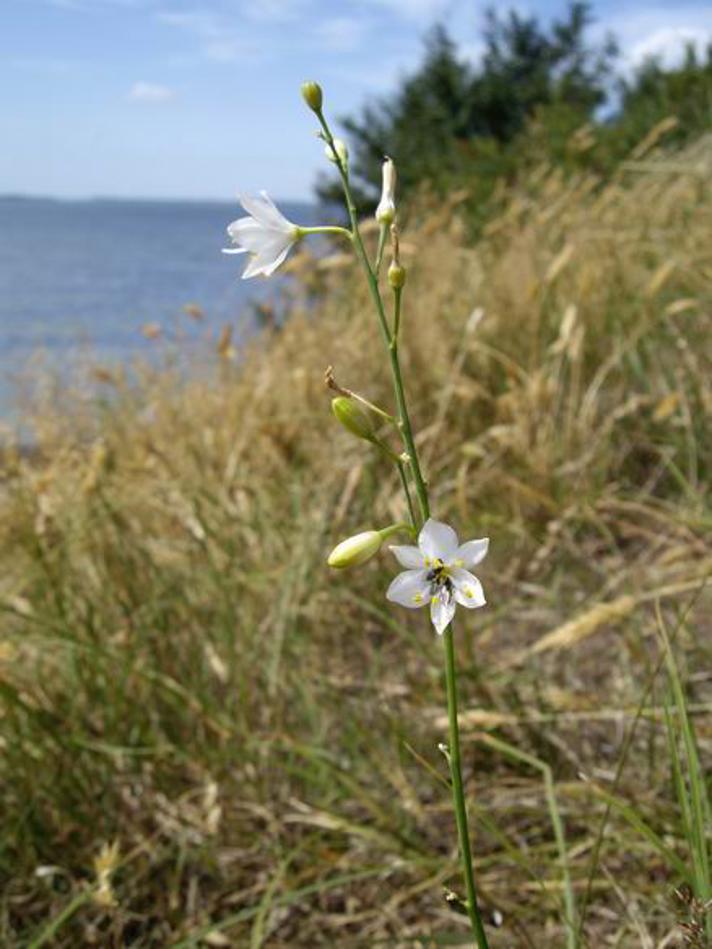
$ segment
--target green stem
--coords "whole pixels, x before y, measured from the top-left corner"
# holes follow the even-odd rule
[[[401,318],[401,302],[402,288],[394,288],[394,326],[393,335],[396,341],[399,339],[400,324]]]
[[[334,234],[352,239],[352,234],[350,230],[346,228],[338,226],[319,226],[309,227],[297,226],[296,230],[299,238],[310,235],[323,234]]]
[[[398,354],[398,342],[396,330],[400,328],[400,292],[396,299],[396,324],[392,335],[386,316],[376,274],[370,263],[359,231],[357,213],[350,187],[347,170],[338,157],[333,142],[333,137],[323,114],[319,111],[318,116],[325,138],[336,158],[336,164],[341,178],[352,229],[351,235],[355,250],[364,270],[375,307],[381,332],[388,352],[396,398],[399,420],[398,426],[407,452],[415,486],[422,522],[428,519],[430,512],[427,487],[421,471],[408,411]],[[446,678],[450,744],[448,758],[451,773],[453,798],[462,864],[467,896],[467,909],[478,949],[490,949],[479,911],[473,870],[466,808],[460,762],[460,748],[457,709],[457,691],[452,628],[451,623],[443,634],[446,656]],[[401,478],[407,486],[404,470]],[[406,496],[409,500],[409,493],[406,486]]]
[[[48,943],[56,934],[63,925],[76,913],[78,909],[89,901],[92,895],[92,890],[86,890],[81,892],[71,900],[59,914],[45,926],[40,934],[28,945],[28,949],[38,949]]]
[[[455,811],[461,859],[466,890],[468,914],[479,949],[489,949],[487,938],[479,911],[472,862],[468,823],[460,761],[460,746],[458,716],[457,686],[453,639],[453,628],[451,623],[442,634],[445,652],[446,680],[449,727],[449,747],[447,757],[451,773],[453,802]]]
[[[337,165],[342,181],[350,220],[352,227],[351,235],[357,255],[363,267],[377,314],[382,335],[388,351],[395,391],[399,417],[399,427],[413,475],[420,509],[421,520],[425,521],[429,516],[429,505],[426,487],[419,464],[410,422],[398,356],[397,341],[391,334],[376,276],[368,258],[358,226],[357,211],[353,200],[346,170],[339,160]],[[323,116],[320,112],[319,119],[328,143],[333,148],[333,137]]]
[[[399,459],[397,463],[397,466],[400,478],[407,504],[411,524],[415,529],[417,522],[416,516],[410,492],[410,490],[403,462]]]

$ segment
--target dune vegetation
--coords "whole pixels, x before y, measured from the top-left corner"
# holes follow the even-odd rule
[[[212,372],[187,380],[170,371],[142,370],[130,381],[118,370],[97,369],[98,396],[55,390],[26,415],[35,440],[32,453],[5,444],[0,471],[0,791],[2,810],[0,945],[11,947],[344,947],[465,945],[468,925],[447,888],[458,889],[456,842],[445,763],[436,747],[446,732],[441,644],[421,615],[391,607],[382,594],[398,567],[387,552],[345,578],[324,564],[331,546],[345,536],[404,516],[398,480],[388,463],[341,430],[330,413],[324,370],[332,364],[338,382],[387,407],[391,397],[377,326],[354,264],[340,253],[316,259],[304,249],[290,263],[294,287],[275,304],[275,323],[236,355],[225,333],[212,354]],[[492,551],[479,570],[490,605],[458,622],[457,634],[465,776],[479,883],[493,948],[642,949],[706,945],[704,901],[710,899],[709,804],[704,781],[712,747],[709,620],[710,514],[704,491],[709,470],[712,148],[709,137],[679,153],[654,151],[654,135],[604,182],[587,172],[570,177],[543,165],[501,197],[502,211],[472,244],[460,212],[464,190],[444,201],[423,195],[403,221],[402,252],[407,269],[402,360],[435,514],[458,525],[464,537],[489,535]]]

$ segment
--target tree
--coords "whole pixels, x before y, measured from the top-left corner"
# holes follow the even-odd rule
[[[513,12],[502,18],[493,9],[487,13],[484,34],[484,56],[478,69],[458,59],[454,43],[443,26],[436,27],[426,38],[425,56],[419,69],[405,80],[395,95],[365,107],[360,117],[344,119],[351,155],[350,167],[361,204],[372,207],[378,195],[381,162],[385,153],[396,159],[405,191],[427,179],[439,192],[472,175],[479,157],[488,169],[506,160],[505,147],[519,136],[540,107],[564,102],[585,121],[605,98],[616,49],[610,39],[601,46],[588,46],[584,35],[590,23],[590,8],[586,2],[573,2],[563,20],[554,22],[548,31],[536,19]],[[330,200],[338,193],[333,182],[322,180],[316,189],[321,199]]]

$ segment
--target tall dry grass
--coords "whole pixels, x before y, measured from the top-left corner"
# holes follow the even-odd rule
[[[436,749],[444,728],[439,644],[421,618],[390,609],[382,595],[394,565],[385,557],[345,579],[327,572],[324,555],[341,536],[403,516],[398,483],[389,467],[332,425],[322,373],[332,363],[340,382],[387,406],[389,392],[378,335],[366,296],[349,262],[296,260],[297,283],[283,328],[265,334],[233,364],[224,338],[210,377],[182,382],[169,372],[144,372],[137,384],[102,369],[103,401],[55,391],[28,420],[36,436],[32,457],[8,445],[3,452],[0,494],[2,885],[0,944],[9,946],[431,946],[465,941],[466,924],[442,895],[457,866],[444,768]],[[490,607],[458,625],[465,767],[481,885],[496,947],[583,946],[651,949],[704,943],[697,890],[704,875],[698,811],[684,807],[710,756],[709,608],[703,588],[711,566],[705,482],[709,467],[712,148],[707,139],[679,156],[642,158],[605,185],[543,170],[508,196],[506,211],[469,247],[456,204],[414,208],[402,239],[409,280],[405,296],[404,367],[436,514],[493,541],[482,575]]]

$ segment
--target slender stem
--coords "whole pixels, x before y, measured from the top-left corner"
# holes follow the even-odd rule
[[[383,339],[388,351],[399,417],[398,425],[408,456],[417,496],[422,522],[428,519],[430,512],[427,487],[421,471],[409,416],[399,360],[397,332],[400,328],[400,292],[396,293],[395,321],[392,333],[389,326],[379,288],[377,274],[371,265],[359,231],[357,213],[350,187],[347,169],[339,158],[333,143],[333,137],[323,114],[319,111],[318,116],[326,140],[333,152],[342,182],[352,229],[351,234],[355,250],[364,270],[375,307]],[[479,912],[473,869],[466,808],[460,762],[460,749],[457,707],[457,693],[452,624],[443,633],[446,657],[446,680],[449,727],[449,761],[460,853],[467,896],[467,909],[478,949],[490,949]],[[404,469],[401,463],[399,469],[412,517],[413,512]]]
[[[407,504],[411,524],[415,529],[417,522],[417,520],[410,492],[410,490],[403,462],[399,458],[397,465],[398,470]]]
[[[460,759],[457,688],[453,638],[453,628],[451,623],[442,634],[445,652],[446,680],[449,727],[449,746],[447,758],[449,763],[452,781],[452,791],[467,900],[467,910],[479,949],[489,949],[486,935],[479,912],[472,863],[472,859]]]
[[[394,288],[394,324],[393,335],[397,343],[400,329],[401,313],[401,302],[402,288]]]
[[[352,234],[349,229],[339,226],[317,226],[311,227],[297,226],[296,228],[299,238],[309,235],[324,234],[334,234],[345,237],[351,240]]]
[[[43,928],[42,932],[29,944],[28,949],[38,949],[48,943],[56,934],[59,930],[77,911],[82,906],[90,900],[93,892],[90,888],[81,892],[74,897],[55,918],[51,920],[47,926]]]

